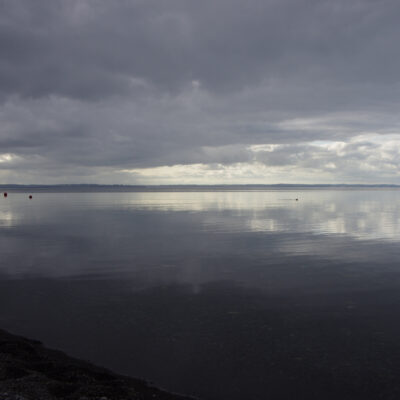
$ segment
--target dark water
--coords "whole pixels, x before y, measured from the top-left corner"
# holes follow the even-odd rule
[[[47,345],[127,374],[144,377],[167,389],[211,399],[396,399],[400,397],[400,190],[309,190],[302,191],[136,193],[41,193],[28,200],[26,193],[10,193],[7,199],[0,198],[0,327],[16,333],[40,339]]]

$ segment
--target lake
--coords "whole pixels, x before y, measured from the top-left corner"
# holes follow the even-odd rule
[[[117,372],[144,378],[167,390],[194,395],[207,400],[226,399],[399,399],[400,342],[400,191],[396,189],[365,189],[357,188],[306,190],[293,190],[118,192],[52,193],[48,191],[35,192],[31,201],[24,192],[10,192],[7,198],[0,198],[0,328],[43,341],[46,345],[112,369]]]

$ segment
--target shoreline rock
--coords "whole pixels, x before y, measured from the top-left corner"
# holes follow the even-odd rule
[[[170,393],[154,387],[146,381],[117,374],[104,368],[96,366],[88,362],[70,357],[61,351],[48,349],[38,341],[14,335],[0,329],[0,400],[56,400],[60,399],[73,400],[195,400],[192,397]]]

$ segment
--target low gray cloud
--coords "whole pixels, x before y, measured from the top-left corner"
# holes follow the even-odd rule
[[[283,168],[293,165],[315,171],[315,180],[325,178],[317,172],[328,169],[340,179],[354,181],[349,164],[373,162],[376,169],[371,179],[388,179],[389,165],[396,166],[397,148],[372,157],[372,152],[386,141],[398,145],[387,136],[400,134],[398,113],[400,89],[398,78],[400,63],[397,41],[400,31],[396,16],[400,10],[399,3],[391,0],[374,1],[252,0],[244,2],[237,0],[172,0],[167,2],[152,0],[71,0],[1,0],[0,5],[0,158],[0,180],[47,182],[87,180],[112,183],[121,178],[120,171],[179,165],[207,164],[227,166],[240,163],[260,164]],[[314,147],[316,141],[343,141],[348,156]],[[382,142],[370,144],[371,154],[351,138],[379,134]],[[269,144],[280,145],[271,152],[252,152],[251,146]],[[132,173],[123,183],[136,183],[136,173]],[[395,172],[389,178],[398,181]],[[21,171],[30,169],[29,176]]]
[[[400,175],[400,142],[399,138],[394,139],[383,142],[373,137],[369,139],[356,138],[348,142],[331,142],[320,144],[277,145],[267,150],[260,150],[256,151],[254,159],[263,165],[275,167],[295,168],[300,171],[316,171],[316,174],[326,174],[336,178],[340,182],[346,182],[352,178],[353,182],[366,183],[371,182],[371,179],[387,183],[391,180],[398,182]]]

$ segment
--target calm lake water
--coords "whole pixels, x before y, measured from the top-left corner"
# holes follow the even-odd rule
[[[400,393],[400,190],[361,190],[342,190],[107,193],[36,193],[30,201],[26,193],[11,193],[0,201],[0,328],[41,340],[49,347],[57,348],[122,373],[145,378],[169,390],[198,396],[204,399],[399,399]]]

